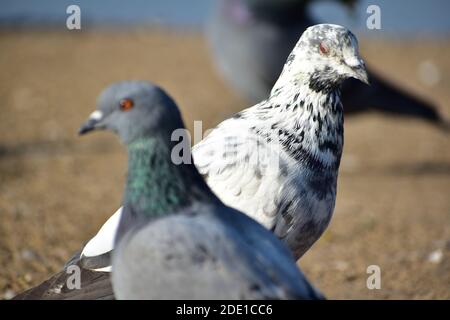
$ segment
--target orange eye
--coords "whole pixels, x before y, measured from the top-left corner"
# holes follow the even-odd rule
[[[120,102],[120,109],[123,111],[128,111],[133,108],[134,104],[133,100],[129,99],[122,99]]]
[[[323,42],[321,42],[319,46],[319,49],[322,54],[327,54],[329,53],[329,49],[327,45]]]

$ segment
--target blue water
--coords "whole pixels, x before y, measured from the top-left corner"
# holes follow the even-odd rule
[[[57,28],[65,28],[65,22],[67,17],[66,10],[67,6],[75,3],[81,7],[82,29],[105,25],[130,25],[151,24],[168,25],[178,27],[201,27],[206,19],[215,1],[210,0],[70,0],[0,0],[0,25],[18,26],[32,28],[36,26],[51,26]],[[450,36],[450,20],[448,16],[450,11],[450,1],[444,0],[413,1],[409,0],[361,0],[356,7],[353,14],[338,4],[331,1],[318,1],[312,5],[311,10],[313,15],[323,22],[338,23],[349,27],[357,32],[385,35],[392,35],[413,36],[417,35]],[[378,4],[381,9],[381,30],[370,31],[366,27],[366,9],[369,4]]]

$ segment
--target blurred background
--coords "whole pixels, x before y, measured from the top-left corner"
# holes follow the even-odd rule
[[[36,285],[61,268],[65,261],[88,240],[120,205],[126,162],[124,151],[114,136],[105,133],[79,139],[76,134],[79,125],[94,108],[97,95],[104,87],[117,80],[130,79],[150,80],[164,87],[179,103],[188,129],[192,129],[194,120],[203,120],[203,131],[212,127],[232,114],[265,98],[287,55],[305,27],[318,22],[337,23],[348,27],[358,36],[362,54],[371,70],[372,87],[359,87],[350,81],[343,89],[346,116],[344,153],[341,165],[336,210],[329,229],[299,262],[313,283],[332,299],[450,299],[450,146],[448,121],[450,109],[450,38],[449,2],[445,0],[417,1],[316,0],[181,0],[81,1],[51,0],[29,1],[0,0],[0,98],[2,102],[0,120],[0,299],[8,299],[28,287]],[[382,269],[382,287],[379,291],[366,288],[367,266],[376,264]],[[69,30],[66,25],[68,5],[77,4],[81,10],[81,30]],[[368,6],[373,4],[381,9],[381,29],[367,29]]]

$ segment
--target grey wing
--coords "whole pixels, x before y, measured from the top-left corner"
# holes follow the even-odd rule
[[[302,257],[305,252],[315,243],[326,229],[330,221],[335,203],[335,198],[333,194],[328,195],[323,201],[316,201],[314,197],[306,191],[308,189],[306,185],[301,185],[307,181],[300,176],[292,182],[292,180],[286,181],[281,192],[277,204],[276,220],[271,230],[291,251],[296,260]],[[290,182],[298,185],[296,187],[290,186]]]
[[[226,204],[247,214],[268,228],[274,225],[276,208],[274,199],[280,190],[278,182],[279,168],[278,163],[279,159],[279,151],[268,145],[264,138],[249,131],[248,127],[240,119],[229,119],[224,122],[202,141],[193,147],[193,156],[195,164],[199,171],[205,178],[209,186],[218,197]]]
[[[279,287],[282,289],[278,298],[291,299],[324,299],[324,296],[316,289],[311,284],[296,264],[291,252],[274,234],[244,215],[232,215],[225,218],[231,224],[241,236],[247,245],[249,250],[253,250],[256,254],[257,262],[264,267],[264,272],[269,275],[274,282],[278,283]]]
[[[64,269],[39,285],[23,292],[12,299],[17,300],[66,300],[70,299],[81,300],[109,300],[114,298],[109,272],[97,272],[84,268],[80,260],[80,253],[77,253],[65,264]],[[79,289],[75,285],[77,284],[75,278],[73,278],[80,275]]]

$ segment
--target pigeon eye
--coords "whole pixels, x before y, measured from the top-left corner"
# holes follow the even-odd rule
[[[121,111],[128,111],[133,108],[134,104],[133,100],[126,98],[127,99],[122,99],[119,104],[120,106]]]
[[[323,42],[321,42],[319,46],[320,53],[326,55],[329,53],[329,47]]]

